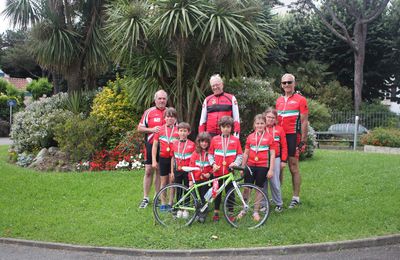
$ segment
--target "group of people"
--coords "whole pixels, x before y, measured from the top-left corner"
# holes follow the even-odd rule
[[[144,209],[150,203],[149,194],[153,178],[156,192],[169,183],[174,182],[189,186],[193,185],[193,181],[202,182],[209,180],[211,176],[218,177],[229,173],[229,169],[233,166],[244,166],[248,164],[254,175],[245,174],[245,182],[253,183],[267,191],[268,181],[270,187],[272,200],[275,205],[275,211],[279,212],[283,211],[283,202],[280,188],[283,180],[282,172],[287,163],[292,176],[293,194],[291,201],[288,207],[293,208],[300,204],[300,191],[301,179],[299,169],[299,154],[305,147],[307,139],[308,121],[308,110],[306,98],[295,92],[296,81],[293,74],[284,74],[281,79],[281,84],[284,94],[276,100],[275,108],[269,108],[261,114],[256,115],[254,119],[254,132],[247,137],[245,148],[243,152],[239,139],[240,129],[239,107],[235,96],[223,91],[224,84],[222,78],[217,74],[210,77],[210,84],[213,94],[204,99],[199,125],[197,138],[194,143],[188,139],[192,127],[186,122],[177,123],[177,114],[175,109],[171,107],[166,108],[168,96],[164,90],[157,91],[154,96],[155,106],[145,110],[137,130],[145,134],[145,172],[143,184],[144,197],[139,206]],[[221,194],[215,199],[213,220],[218,222]],[[192,166],[200,168],[191,174],[182,170],[182,166]],[[160,210],[168,210],[169,205],[162,201]],[[188,217],[188,212],[177,212],[177,217]],[[206,184],[200,192],[203,197],[207,190]],[[256,211],[253,216],[256,221],[260,218]],[[232,187],[228,185],[225,189],[226,193]]]

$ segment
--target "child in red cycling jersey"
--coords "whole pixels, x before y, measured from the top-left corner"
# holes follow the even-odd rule
[[[161,128],[159,132],[154,134],[154,140],[152,148],[152,168],[159,168],[161,179],[161,188],[165,187],[169,183],[172,181],[172,177],[171,160],[173,154],[171,150],[173,141],[179,139],[178,130],[175,124],[177,119],[177,111],[173,108],[167,108],[164,113],[165,123]],[[161,201],[160,210],[167,210],[167,206],[166,201]],[[159,146],[159,162],[156,161],[158,148]]]
[[[272,200],[275,205],[275,212],[282,212],[283,208],[283,204],[281,190],[281,184],[282,172],[285,166],[286,166],[288,153],[287,150],[286,135],[282,127],[276,124],[277,120],[277,111],[271,107],[266,110],[264,114],[265,116],[267,125],[266,130],[273,138],[275,142],[275,157],[274,174],[270,181],[270,188],[271,192]],[[264,189],[265,192],[267,192],[268,188],[266,182]]]
[[[242,150],[241,145],[239,139],[231,134],[234,125],[234,121],[232,117],[228,116],[223,116],[218,123],[222,134],[214,137],[211,142],[209,152],[209,160],[213,167],[214,177],[217,177],[225,175],[229,173],[229,168],[235,166],[241,165],[242,159]],[[219,212],[221,200],[221,193],[215,198],[215,204],[213,220],[216,222],[219,221]],[[232,182],[224,188],[226,194],[233,186]],[[223,180],[219,180],[219,186],[223,185]],[[232,205],[233,201],[229,202],[229,204]],[[234,198],[232,195],[232,201]]]
[[[247,164],[250,168],[253,174],[252,175],[246,172],[244,179],[246,183],[251,183],[256,185],[262,189],[268,178],[270,180],[273,176],[273,171],[275,160],[275,156],[274,139],[266,131],[266,118],[261,114],[257,114],[254,119],[254,132],[247,137],[242,165],[244,166]],[[260,216],[258,211],[262,205],[255,205],[255,210],[253,214],[254,221],[260,221]],[[246,211],[241,211],[237,217],[239,218],[246,214]],[[245,193],[243,197],[247,197]]]
[[[208,151],[210,146],[211,140],[211,136],[206,132],[201,132],[197,137],[195,142],[196,146],[196,150],[192,155],[190,162],[190,167],[197,167],[201,170],[196,170],[190,173],[189,174],[189,186],[191,187],[193,184],[193,182],[200,183],[208,181],[212,172],[212,167],[208,159]],[[199,187],[199,191],[201,199],[203,204],[206,202],[204,196],[209,188],[208,184],[203,186]],[[199,214],[199,222],[204,223],[206,214]]]
[[[195,145],[192,141],[187,138],[190,133],[191,128],[189,124],[185,122],[178,123],[178,130],[179,140],[174,140],[172,147],[173,156],[171,159],[171,164],[174,174],[174,183],[178,183],[186,186],[190,186],[189,185],[188,173],[182,170],[182,167],[189,166],[192,154],[195,149]],[[189,215],[188,211],[183,211],[179,210],[177,213],[177,218],[187,218]],[[181,195],[182,190],[178,190],[177,194],[177,200],[181,199],[182,193]]]

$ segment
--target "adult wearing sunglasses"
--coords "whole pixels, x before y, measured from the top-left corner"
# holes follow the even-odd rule
[[[292,175],[293,195],[292,199],[289,205],[289,208],[294,208],[300,204],[300,200],[299,193],[300,195],[301,178],[299,170],[299,153],[305,150],[307,141],[308,125],[308,108],[306,99],[301,95],[295,92],[296,81],[295,80],[295,76],[291,74],[284,74],[281,79],[281,86],[284,92],[284,95],[278,98],[276,102],[276,109],[278,113],[278,124],[283,127],[286,134],[287,145],[288,149],[288,159],[289,169]]]

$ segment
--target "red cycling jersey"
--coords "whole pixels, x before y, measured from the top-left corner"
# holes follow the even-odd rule
[[[233,163],[238,155],[242,155],[242,150],[240,142],[238,138],[232,135],[223,138],[220,134],[219,136],[214,136],[211,142],[209,150],[209,154],[213,156],[215,161],[216,166],[217,165],[221,167],[215,172],[214,171],[214,176],[217,177],[228,174],[229,172],[228,168],[231,163]],[[226,143],[226,148],[225,146]]]
[[[195,181],[204,181],[209,179],[205,178],[203,174],[208,173],[212,173],[212,167],[208,159],[208,153],[202,150],[200,154],[195,151],[192,155],[189,166],[194,167],[198,167],[201,169],[192,172]],[[192,174],[189,174],[189,181],[192,181]]]
[[[155,133],[154,138],[154,140],[158,142],[160,147],[159,154],[160,157],[165,158],[170,158],[174,155],[173,154],[172,150],[173,142],[179,139],[178,131],[176,126],[170,127],[165,126],[167,125],[163,125],[158,133]]]
[[[281,158],[281,161],[287,161],[288,152],[287,147],[286,134],[281,126],[274,126],[272,127],[267,127],[266,130],[273,138],[275,142],[275,154],[276,158],[279,157]]]
[[[304,115],[308,114],[308,110],[307,101],[302,95],[296,93],[287,98],[283,96],[279,97],[276,102],[276,108],[278,115],[278,124],[283,127],[286,134],[301,133],[301,124],[300,115]]]
[[[181,170],[181,167],[185,166],[189,166],[192,155],[195,150],[195,145],[193,141],[186,139],[188,140],[175,140],[172,145],[172,150],[176,169]]]
[[[221,117],[226,116],[231,116],[234,120],[234,127],[233,131],[237,134],[241,133],[240,132],[240,122],[238,105],[235,96],[224,92],[219,95],[211,95],[207,97],[203,103],[198,131],[199,133],[203,132],[207,132],[211,134],[217,135],[221,133],[220,129],[218,125],[218,121]]]
[[[249,150],[247,162],[247,166],[260,167],[269,167],[270,163],[270,150],[272,149],[276,150],[275,147],[274,141],[271,135],[264,131],[263,133],[259,134],[254,132],[248,136],[246,141],[245,148]]]
[[[151,128],[158,126],[161,126],[165,124],[164,113],[165,109],[161,110],[154,106],[146,110],[142,116],[139,125],[144,127]],[[145,141],[151,144],[153,143],[154,133],[150,133],[145,135]]]

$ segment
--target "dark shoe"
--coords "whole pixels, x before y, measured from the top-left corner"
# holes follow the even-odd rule
[[[147,207],[149,203],[149,200],[146,198],[144,198],[141,202],[139,206],[139,208],[141,208],[142,209]]]
[[[283,211],[283,207],[281,206],[276,206],[274,210],[275,210],[275,212],[281,213]]]
[[[292,200],[288,208],[291,209],[296,207],[300,205],[300,202],[296,200],[292,199]]]

